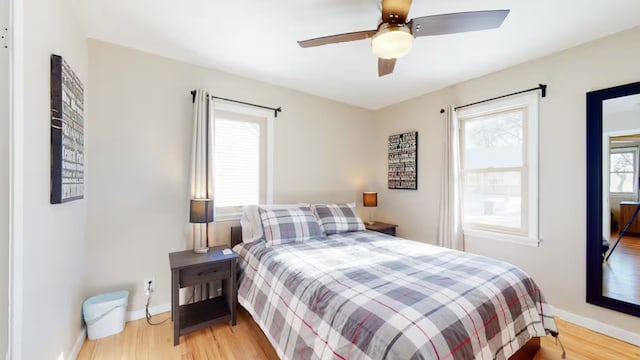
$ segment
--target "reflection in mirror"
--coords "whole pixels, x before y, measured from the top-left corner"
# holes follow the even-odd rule
[[[640,282],[638,278],[640,267],[640,257],[638,249],[640,238],[640,231],[635,227],[638,220],[633,218],[638,206],[638,145],[637,138],[640,133],[640,81],[602,89],[586,93],[587,116],[586,123],[587,156],[586,173],[587,199],[586,238],[587,255],[586,268],[586,299],[589,303],[640,317]]]
[[[603,209],[602,213],[603,247],[602,280],[602,295],[609,298],[640,305],[640,217],[639,186],[640,178],[639,160],[640,138],[640,94],[636,94],[604,100],[602,104],[602,129],[603,133],[602,154],[602,199]]]

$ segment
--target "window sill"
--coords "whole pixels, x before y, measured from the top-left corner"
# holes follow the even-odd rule
[[[505,242],[527,246],[532,247],[539,247],[541,242],[540,239],[502,233],[488,231],[478,230],[472,229],[474,230],[465,230],[463,231],[465,238],[469,237],[473,238],[477,238],[485,240],[492,240]]]
[[[239,221],[241,219],[242,213],[229,213],[225,214],[216,214],[215,221],[216,222],[218,222]]]

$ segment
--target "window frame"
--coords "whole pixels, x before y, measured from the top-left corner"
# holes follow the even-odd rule
[[[264,161],[266,163],[262,163],[262,155],[260,166],[262,174],[264,167],[264,180],[261,175],[259,198],[261,202],[268,204],[273,203],[273,157],[274,151],[273,147],[274,121],[275,117],[273,111],[228,102],[221,100],[215,99],[213,103],[214,105],[213,124],[215,130],[215,124],[218,112],[240,115],[238,117],[248,116],[256,118],[265,119],[264,123],[265,129],[261,129],[261,136],[260,143],[261,151],[266,150]],[[243,212],[244,206],[236,206],[220,207],[216,206],[215,209],[216,214],[215,221],[235,221],[239,220]],[[236,118],[230,118],[226,119],[223,115],[221,118],[227,120],[237,120],[251,122],[257,122],[254,120],[244,120]],[[213,166],[214,172],[216,171],[215,162],[215,151]],[[265,138],[262,138],[263,134]]]
[[[509,227],[466,221],[464,217],[464,191],[461,191],[461,219],[465,239],[476,238],[491,239],[537,247],[540,243],[539,234],[539,163],[539,93],[529,93],[489,102],[462,109],[456,112],[459,122],[460,182],[468,172],[483,173],[514,171],[520,172],[521,200],[521,224],[520,229]],[[502,114],[514,111],[522,111],[522,128],[523,138],[522,151],[523,161],[521,167],[491,167],[476,169],[464,169],[464,162],[464,126],[465,122],[486,116]]]
[[[635,199],[635,197],[638,192],[638,165],[639,148],[635,146],[626,146],[622,147],[610,147],[609,154],[608,168],[609,182],[609,194],[615,196],[624,196],[633,195]],[[632,153],[634,158],[632,177],[633,181],[633,189],[629,192],[625,192],[611,191],[611,175],[617,173],[630,173],[628,172],[615,172],[611,171],[611,156],[617,153]]]

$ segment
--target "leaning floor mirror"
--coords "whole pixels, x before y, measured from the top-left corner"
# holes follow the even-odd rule
[[[640,210],[639,193],[640,177],[639,173],[640,125],[640,82],[637,82],[587,93],[587,302],[630,314],[640,316]]]

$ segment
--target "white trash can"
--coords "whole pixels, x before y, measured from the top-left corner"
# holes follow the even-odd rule
[[[124,329],[126,317],[126,310],[128,303],[128,291],[118,291],[116,292],[106,293],[89,298],[83,302],[83,313],[85,322],[87,326],[87,332],[88,338],[92,340],[116,334],[120,332]]]

